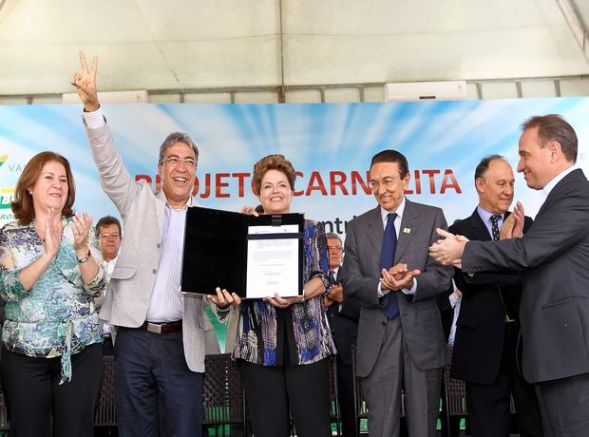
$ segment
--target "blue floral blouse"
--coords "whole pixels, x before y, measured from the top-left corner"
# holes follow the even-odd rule
[[[85,346],[102,341],[99,329],[98,316],[94,306],[93,297],[99,295],[106,287],[107,283],[100,261],[98,275],[89,284],[84,284],[73,245],[72,220],[64,218],[61,246],[51,265],[29,291],[25,291],[19,277],[19,272],[37,259],[44,251],[42,243],[32,223],[28,225],[21,225],[16,222],[10,222],[0,229],[0,299],[5,305],[6,320],[2,332],[2,342],[8,350],[32,357],[61,357],[61,383],[70,381],[72,376],[71,355],[80,352]],[[96,260],[99,255],[93,229],[89,233],[91,251]]]
[[[233,357],[264,366],[276,366],[285,365],[282,361],[284,348],[295,350],[289,360],[298,365],[311,364],[336,353],[324,305],[322,295],[302,302],[294,304],[282,311],[290,312],[288,318],[287,333],[280,333],[281,328],[276,308],[261,299],[246,300],[241,304],[237,338]],[[318,276],[322,280],[328,293],[332,288],[327,273],[329,269],[327,243],[323,223],[305,219],[304,238],[304,268],[303,283]]]

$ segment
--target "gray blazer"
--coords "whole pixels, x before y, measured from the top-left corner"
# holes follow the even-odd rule
[[[589,183],[581,170],[577,169],[565,176],[553,189],[547,197],[528,232],[522,238],[494,242],[472,241],[467,243],[462,259],[462,271],[471,274],[488,271],[523,271],[523,283],[520,307],[523,373],[528,382],[535,383],[589,373]]]
[[[448,290],[453,272],[451,268],[441,266],[428,256],[428,248],[438,237],[434,230],[438,227],[446,229],[447,225],[442,210],[438,208],[413,202],[407,199],[396,248],[394,264],[402,262],[407,264],[409,269],[420,269],[422,274],[417,277],[417,287],[415,295],[409,296],[397,291],[402,330],[411,356],[420,369],[427,370],[443,367],[447,361],[446,345],[440,316],[435,297]],[[359,322],[357,345],[357,374],[363,378],[371,372],[379,353],[385,332],[386,318],[382,310],[384,299],[379,299],[377,293],[380,276],[379,262],[384,230],[379,206],[352,220],[348,225],[345,244],[345,254],[341,275],[346,296],[358,299],[363,304]]]
[[[98,129],[86,129],[91,146],[93,156],[100,174],[102,187],[118,209],[124,221],[125,236],[119,254],[100,313],[100,318],[116,326],[135,328],[141,326],[145,320],[156,276],[159,261],[166,200],[163,192],[154,193],[151,187],[144,181],[135,182],[124,164],[121,156],[115,147],[109,127],[106,125]],[[184,295],[183,342],[187,365],[194,372],[204,372],[205,341],[205,324],[208,320],[203,310],[203,300],[201,296]]]

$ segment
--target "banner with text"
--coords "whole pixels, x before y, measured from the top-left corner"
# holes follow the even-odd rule
[[[159,145],[171,131],[188,132],[198,144],[200,152],[194,195],[198,203],[208,207],[231,210],[258,203],[251,188],[253,162],[269,153],[281,153],[291,160],[298,172],[292,210],[325,222],[328,231],[344,234],[346,222],[377,205],[368,185],[368,169],[371,156],[380,150],[391,148],[401,151],[409,160],[411,180],[406,193],[411,200],[443,207],[448,223],[471,214],[477,202],[473,179],[474,169],[482,157],[491,154],[503,154],[516,167],[518,158],[517,149],[521,123],[532,115],[561,113],[576,129],[580,142],[579,166],[587,168],[587,144],[589,140],[589,98],[554,98],[474,101],[428,101],[396,103],[328,104],[211,105],[195,104],[126,104],[104,105],[103,109],[117,144],[131,173],[138,179],[146,179],[155,189],[159,184],[157,161]],[[79,105],[0,106],[0,225],[12,219],[10,204],[17,179],[27,161],[35,154],[44,150],[57,151],[69,159],[73,169],[77,188],[75,209],[89,212],[96,219],[106,214],[118,215],[113,205],[102,191],[86,138]],[[523,202],[529,215],[535,215],[543,199],[542,194],[528,189],[521,175],[516,173],[515,199]]]

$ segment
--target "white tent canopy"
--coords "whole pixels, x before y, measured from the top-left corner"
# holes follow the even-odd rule
[[[95,1],[73,0],[0,0],[0,96],[73,92],[68,82],[78,65],[77,52],[82,48],[89,56],[98,55],[100,61],[99,76],[101,90],[181,90],[232,87],[286,87],[323,84],[339,84],[580,76],[589,74],[589,47],[582,48],[589,11],[589,0],[217,0],[107,0]]]

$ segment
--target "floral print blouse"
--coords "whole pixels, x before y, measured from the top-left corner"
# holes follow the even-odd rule
[[[234,352],[234,356],[255,364],[266,366],[285,366],[284,357],[287,356],[291,364],[300,365],[313,363],[336,353],[323,302],[322,295],[302,302],[294,304],[283,310],[278,309],[261,299],[246,300],[241,304],[237,338]],[[326,235],[322,223],[306,219],[304,231],[304,266],[303,283],[318,276],[323,282],[328,293],[332,287],[327,273],[329,269]],[[285,326],[287,332],[281,332]]]
[[[25,291],[19,277],[19,272],[37,259],[44,251],[41,240],[35,230],[34,222],[28,225],[21,225],[16,222],[10,222],[0,229],[0,299],[5,305],[6,320],[2,332],[2,342],[8,350],[31,357],[61,357],[61,383],[70,381],[72,376],[71,355],[80,352],[85,346],[102,341],[99,329],[98,316],[94,306],[93,298],[103,292],[107,284],[100,261],[98,275],[86,285],[83,281],[73,246],[72,220],[64,217],[61,247],[50,266],[29,291]],[[91,250],[95,259],[100,260],[94,233],[91,229],[89,235]]]

